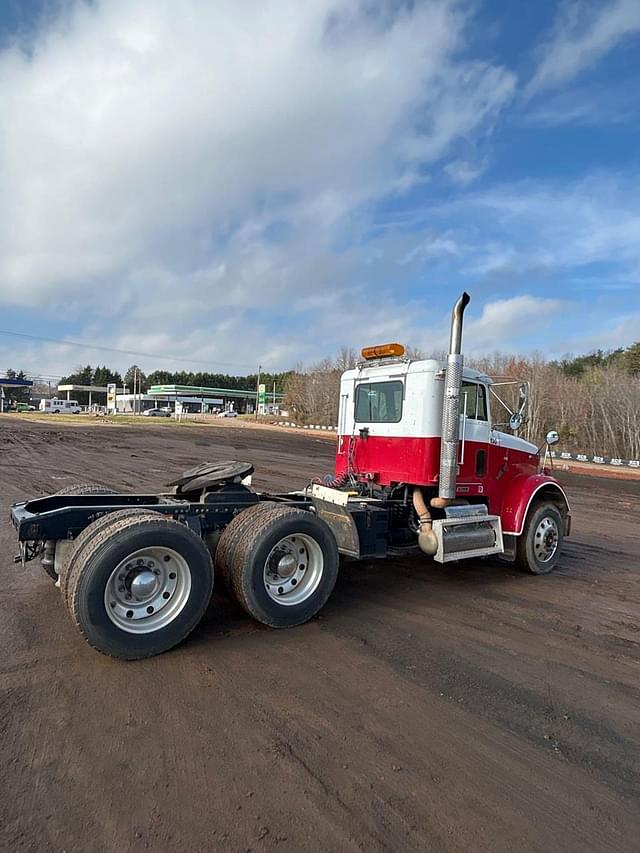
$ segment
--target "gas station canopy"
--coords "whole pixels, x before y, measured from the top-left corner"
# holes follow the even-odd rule
[[[4,388],[31,388],[34,382],[30,380],[4,377],[0,377],[0,412],[4,412]]]
[[[58,385],[57,391],[62,392],[70,392],[79,391],[90,392],[107,393],[108,390],[106,386],[94,386],[70,384],[66,384],[62,385]]]
[[[0,377],[0,387],[7,387],[11,388],[22,387],[33,387],[33,381],[24,379],[14,379],[6,377]]]

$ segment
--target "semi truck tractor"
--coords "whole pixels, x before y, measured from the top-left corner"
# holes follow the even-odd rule
[[[447,361],[409,359],[399,343],[366,347],[357,366],[341,378],[335,472],[324,477],[311,477],[307,487],[287,493],[259,493],[251,487],[252,464],[237,461],[199,464],[168,485],[164,493],[123,494],[93,484],[78,484],[55,494],[15,503],[10,510],[23,564],[37,558],[59,588],[63,603],[83,638],[98,651],[122,659],[138,659],[164,652],[183,640],[198,624],[208,607],[215,582],[222,582],[248,615],[275,629],[300,625],[315,616],[329,598],[345,559],[387,559],[413,554],[416,572],[427,559],[449,564],[464,559],[500,558],[538,576],[555,568],[571,523],[570,507],[562,486],[542,465],[542,449],[558,439],[552,431],[540,447],[515,435],[526,419],[526,384],[506,403],[504,384],[462,364],[462,319],[470,297],[464,292],[453,307]],[[507,424],[499,429],[501,413],[509,416]]]

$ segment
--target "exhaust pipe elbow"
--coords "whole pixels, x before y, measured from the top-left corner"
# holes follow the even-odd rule
[[[465,291],[458,299],[453,307],[451,324],[449,354],[461,354],[463,317],[465,310],[470,301],[470,295]]]
[[[419,520],[418,544],[421,550],[429,556],[434,556],[438,549],[438,542],[432,527],[432,518],[420,488],[414,487],[412,495],[412,499],[413,505]]]

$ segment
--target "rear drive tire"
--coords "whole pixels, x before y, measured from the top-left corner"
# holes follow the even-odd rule
[[[546,574],[554,569],[558,561],[563,543],[564,535],[564,523],[560,512],[554,503],[540,503],[530,509],[522,534],[517,538],[516,555],[516,563],[523,569],[537,575]]]
[[[160,515],[149,510],[137,508],[129,508],[122,510],[118,510],[106,514],[84,528],[75,540],[69,555],[63,563],[60,579],[60,585],[64,603],[71,610],[71,604],[69,594],[69,579],[76,563],[83,560],[85,551],[99,534],[116,520],[133,517],[142,518],[150,517],[154,518]]]
[[[256,526],[260,517],[266,512],[271,513],[275,505],[268,502],[261,502],[246,509],[236,516],[232,520],[224,529],[219,539],[215,554],[215,568],[217,577],[221,578],[225,586],[235,599],[235,594],[231,578],[231,567],[234,561],[236,550],[246,536],[248,530]],[[294,508],[282,506],[280,508],[289,512],[295,512]]]
[[[261,623],[276,628],[292,627],[303,623],[315,616],[328,600],[337,580],[339,557],[335,538],[327,524],[309,511],[273,504],[253,514],[236,537],[227,557],[230,583],[234,594],[243,609]]]
[[[110,521],[82,548],[70,566],[67,594],[72,618],[89,644],[104,654],[128,661],[158,655],[178,644],[195,628],[207,609],[213,588],[213,568],[210,555],[202,540],[186,526],[160,514],[143,512],[125,517],[110,516]]]
[[[112,495],[117,494],[117,492],[101,485],[88,483],[82,483],[66,487],[56,492],[51,496],[80,495]]]
[[[52,496],[81,495],[112,495],[117,493],[114,491],[99,485],[87,483],[82,483],[66,487],[54,493]],[[59,573],[55,571],[54,566],[50,566],[43,562],[43,569],[56,583],[59,578]],[[60,576],[66,572],[66,568],[68,564],[69,556],[62,561]]]

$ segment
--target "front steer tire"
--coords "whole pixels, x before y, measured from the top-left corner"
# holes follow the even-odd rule
[[[271,504],[240,515],[225,531],[230,541],[225,557],[227,578],[235,598],[246,612],[265,625],[276,628],[286,628],[302,624],[315,616],[325,604],[334,588],[338,573],[339,557],[335,537],[325,522],[309,511]],[[225,545],[221,537],[220,545]]]
[[[554,569],[558,561],[564,540],[564,521],[558,508],[554,503],[544,502],[533,506],[529,511],[522,534],[517,538],[516,555],[516,562],[522,570],[538,575],[547,574]]]
[[[207,609],[213,589],[213,568],[210,555],[201,539],[186,526],[158,513],[140,511],[132,514],[114,513],[74,557],[68,569],[67,600],[72,619],[90,645],[104,654],[124,660],[134,660],[153,656],[166,651],[184,640],[198,624]],[[136,579],[143,579],[141,589],[149,585],[148,576],[156,588],[145,590],[141,599],[137,598]],[[153,571],[146,568],[147,563],[159,567]]]

